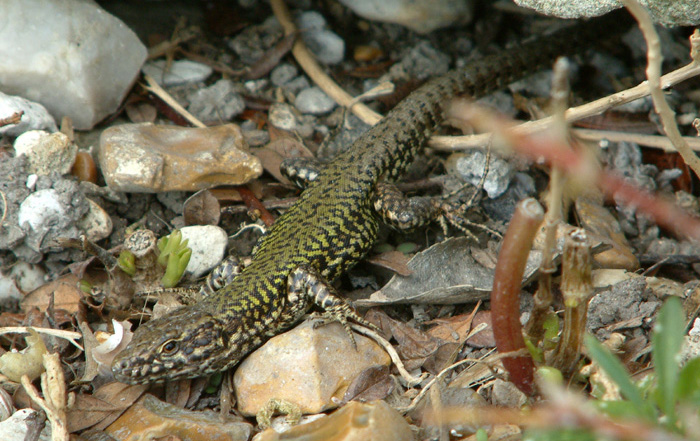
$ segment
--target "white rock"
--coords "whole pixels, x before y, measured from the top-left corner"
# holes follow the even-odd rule
[[[135,34],[119,20],[102,9],[93,1],[83,0],[22,0],[21,2],[4,1],[0,18],[0,81],[3,92],[28,98],[45,106],[58,121],[67,115],[71,118],[76,129],[85,130],[115,111],[130,88],[147,54],[147,50]]]
[[[50,133],[39,130],[33,130],[24,133],[17,138],[13,146],[17,155],[23,154],[27,156],[29,161],[29,171],[38,175],[48,175],[54,171],[62,175],[69,173],[75,160],[77,152],[77,146],[64,134],[60,132]]]
[[[302,38],[304,42],[317,59],[322,63],[331,65],[340,63],[344,59],[345,49],[345,45],[344,40],[332,31],[324,29],[310,29],[312,30],[302,32]]]
[[[609,12],[622,6],[619,0],[515,0],[516,4],[533,9],[544,14],[565,18],[595,17]],[[655,22],[668,26],[690,26],[700,24],[700,2],[696,0],[638,0],[646,8]]]
[[[30,408],[27,408],[16,411],[11,417],[4,421],[0,422],[0,433],[3,441],[21,441],[25,440],[30,432],[34,435],[33,431],[39,418],[38,411]],[[51,441],[51,435],[50,424],[46,424],[44,428],[41,432],[38,441]]]
[[[22,227],[28,225],[33,231],[39,231],[48,228],[66,215],[66,208],[60,201],[59,195],[57,191],[53,189],[44,189],[31,194],[21,203],[18,212],[18,224]]]
[[[144,65],[142,69],[143,73],[148,75],[155,79],[158,84],[166,86],[172,86],[200,82],[205,80],[213,72],[212,68],[204,64],[195,62],[188,60],[180,60],[168,65],[166,60],[155,60]]]
[[[340,2],[361,16],[368,19],[399,24],[420,33],[426,33],[439,28],[447,26],[457,21],[470,21],[472,12],[473,2],[465,0],[340,0]]]
[[[0,127],[0,134],[17,136],[29,130],[41,130],[45,129],[52,132],[57,130],[56,124],[53,118],[45,107],[38,103],[16,96],[7,95],[0,92],[0,119],[5,119],[19,112],[23,112],[19,124],[11,124]]]
[[[298,94],[295,100],[294,105],[303,113],[317,115],[325,114],[331,111],[336,105],[335,101],[331,98],[317,86],[313,86],[313,87],[303,90]]]
[[[206,274],[219,264],[223,258],[228,241],[228,237],[225,230],[217,226],[208,225],[182,227],[180,230],[184,239],[189,239],[188,246],[192,251],[192,255],[186,269],[186,271],[192,274],[194,278],[198,278]]]
[[[297,118],[295,115],[294,110],[291,105],[281,103],[270,105],[268,119],[271,124],[281,129],[291,131],[296,129],[298,124]]]
[[[16,281],[17,287],[27,294],[41,286],[46,282],[45,278],[46,272],[43,268],[37,265],[33,265],[25,262],[19,261],[11,267],[8,273],[9,277]]]

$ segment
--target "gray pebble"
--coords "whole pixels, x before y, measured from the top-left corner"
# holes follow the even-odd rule
[[[335,108],[336,103],[317,86],[313,86],[313,87],[302,90],[297,96],[294,103],[298,110],[306,114],[320,115],[328,113]]]

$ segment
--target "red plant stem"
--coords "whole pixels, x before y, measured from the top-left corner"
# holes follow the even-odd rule
[[[271,214],[247,186],[237,186],[236,189],[239,193],[243,201],[250,211],[255,212],[265,224],[268,227],[272,226],[275,220]]]
[[[544,212],[539,203],[532,197],[518,203],[511,221],[502,243],[498,258],[491,297],[491,311],[493,330],[497,348],[501,354],[526,349],[520,322],[520,303],[519,298],[526,261],[535,235],[543,220]],[[534,391],[534,363],[530,355],[521,355],[502,359],[503,364],[513,383],[525,394],[532,395]]]

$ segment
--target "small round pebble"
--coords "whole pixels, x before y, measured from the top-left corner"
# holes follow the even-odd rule
[[[285,130],[294,130],[297,125],[297,119],[291,106],[287,104],[273,104],[269,110],[269,122],[276,127]]]
[[[270,79],[273,85],[277,86],[281,86],[290,81],[296,77],[298,73],[298,69],[293,65],[289,63],[282,63],[275,67],[270,74]]]
[[[307,114],[320,115],[328,113],[335,108],[336,103],[317,86],[314,86],[310,88],[302,90],[296,97],[294,104],[300,112]]]
[[[310,50],[321,63],[332,65],[340,63],[344,59],[345,49],[345,44],[343,39],[333,32],[325,29],[313,29],[302,33],[302,38]]]

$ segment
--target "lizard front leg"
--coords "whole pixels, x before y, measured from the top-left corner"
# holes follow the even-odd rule
[[[348,321],[352,321],[377,331],[375,326],[359,316],[347,302],[339,296],[336,290],[324,280],[322,276],[313,268],[306,266],[300,266],[291,272],[288,278],[288,299],[292,305],[297,304],[308,304],[303,299],[309,300],[323,309],[322,321],[319,325],[334,321],[340,322],[350,337],[355,347],[356,343]]]

